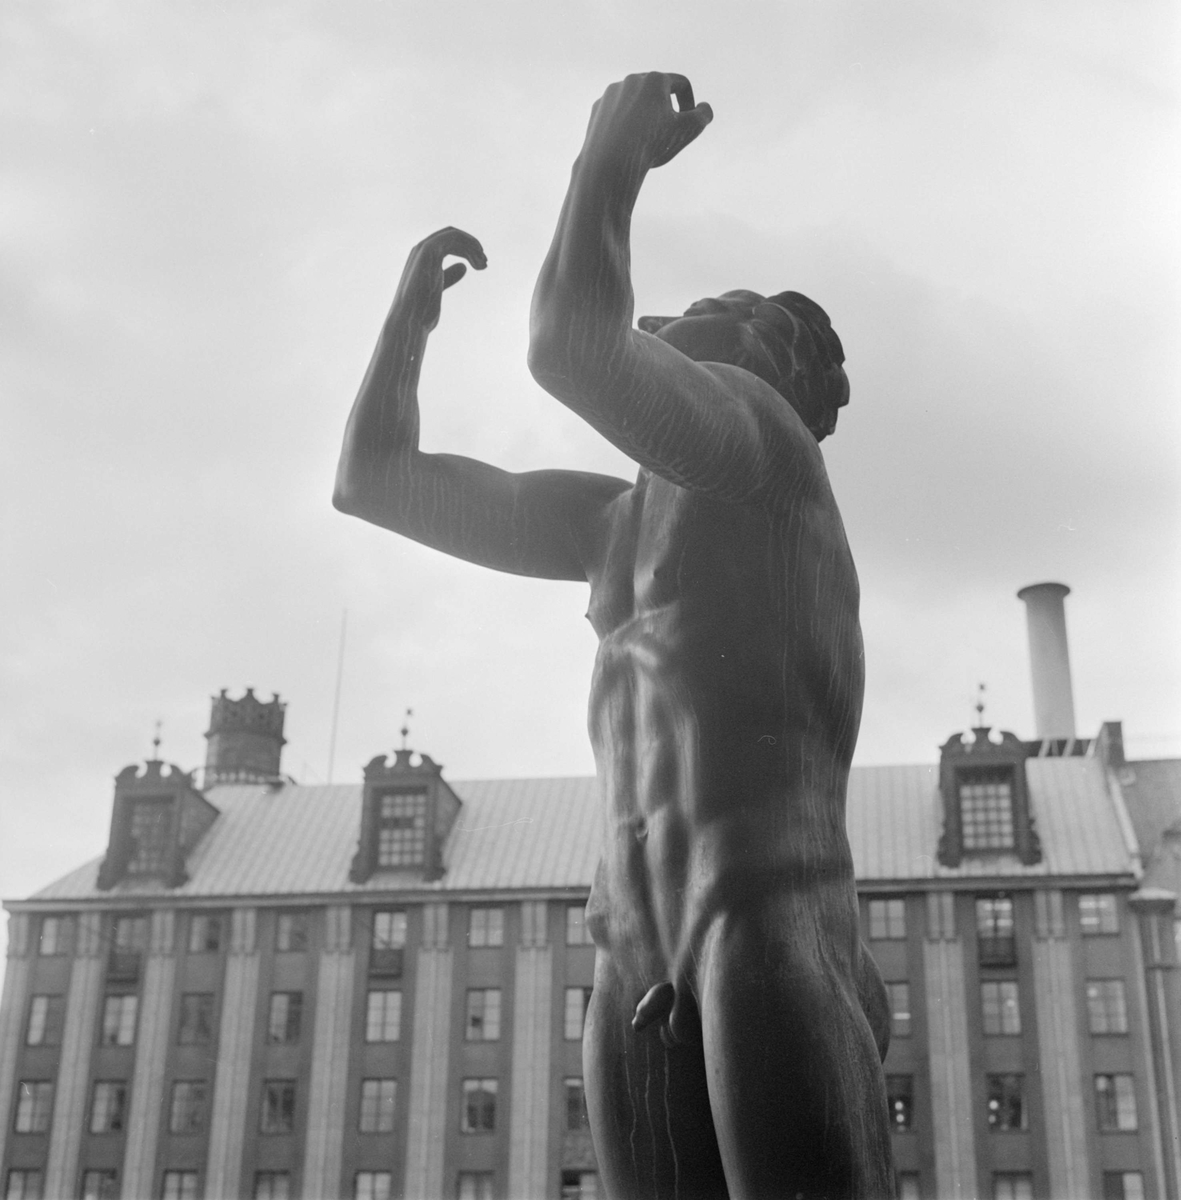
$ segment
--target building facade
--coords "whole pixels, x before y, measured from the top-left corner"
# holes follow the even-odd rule
[[[281,775],[282,703],[214,697],[204,781],[154,760],[118,774],[107,853],[27,899],[9,901],[9,956],[0,1011],[0,1175],[6,1199],[327,1200],[585,1200],[599,1192],[582,1091],[581,1036],[595,958],[582,918],[600,846],[595,780],[588,778],[448,782],[436,762],[405,749],[371,760],[359,785],[301,786]],[[853,769],[846,810],[866,941],[887,983],[893,1032],[885,1069],[900,1196],[907,1200],[1181,1200],[1176,892],[1181,882],[1181,762],[1128,763],[1118,722],[1088,740],[1074,737],[1068,684],[1042,654],[1050,695],[1032,742],[982,727],[946,740],[937,764]],[[1038,585],[1038,620],[1065,649],[1061,585]]]

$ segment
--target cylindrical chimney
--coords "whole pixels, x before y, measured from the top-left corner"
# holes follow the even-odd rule
[[[1026,605],[1036,729],[1038,739],[1076,737],[1071,673],[1063,600],[1071,591],[1065,584],[1045,582],[1024,587],[1016,594]]]

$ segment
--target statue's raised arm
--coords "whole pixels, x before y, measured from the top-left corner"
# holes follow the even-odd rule
[[[703,131],[714,115],[707,103],[696,104],[685,76],[652,72],[613,83],[594,107],[550,249],[536,285],[531,321],[530,367],[538,382],[643,466],[677,484],[736,502],[759,502],[800,493],[822,476],[815,442],[831,430],[835,411],[848,397],[840,347],[822,310],[793,292],[767,300],[752,292],[737,292],[693,305],[681,319],[643,318],[634,330],[629,237],[632,212],[647,172],[668,162]]]
[[[412,250],[347,425],[333,498],[336,508],[463,559],[500,570],[549,578],[583,580],[597,539],[596,526],[605,504],[630,486],[624,481],[590,473],[567,471],[508,472],[472,459],[450,454],[425,454],[419,450],[418,382],[428,337],[439,321],[443,291],[467,273],[462,260],[443,267],[447,256],[462,259],[479,271],[488,263],[478,239],[460,229],[444,228],[426,238]]]

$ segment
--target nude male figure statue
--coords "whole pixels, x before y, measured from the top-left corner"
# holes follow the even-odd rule
[[[889,1033],[883,985],[860,940],[851,856],[844,824],[846,787],[864,693],[856,572],[817,442],[832,431],[849,394],[840,344],[823,311],[800,295],[736,292],[694,304],[681,319],[644,318],[632,329],[629,220],[646,173],[677,155],[713,118],[684,77],[650,72],[614,84],[596,104],[534,297],[529,362],[537,382],[641,465],[636,482],[565,470],[512,474],[466,458],[418,451],[417,383],[427,338],[439,319],[442,294],[464,271],[487,261],[475,237],[444,228],[413,249],[347,427],[335,494],[336,507],[466,560],[518,574],[590,582],[589,618],[600,639],[588,715],[604,806],[604,845],[586,916],[598,955],[584,1038],[585,1086],[602,1181],[613,1200],[665,1198],[888,1197],[893,1191],[887,1108],[880,1062]]]

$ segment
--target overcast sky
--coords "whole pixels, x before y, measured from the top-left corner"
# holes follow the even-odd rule
[[[609,82],[632,70],[683,71],[716,114],[706,134],[645,184],[633,228],[637,312],[667,313],[726,289],[802,290],[827,308],[844,342],[853,400],[824,451],[861,577],[869,681],[857,762],[933,761],[946,736],[969,725],[975,684],[987,683],[987,722],[1034,736],[1021,586],[1048,578],[1065,581],[1080,734],[1121,717],[1133,756],[1181,754],[1179,232],[1178,40],[1173,3],[636,3],[23,3],[0,8],[0,486],[4,489],[0,895],[24,896],[105,848],[114,773],[150,754],[154,721],[163,720],[162,757],[190,769],[203,761],[210,694],[247,685],[289,701],[284,769],[303,783],[327,779],[341,612],[349,611],[334,779],[359,780],[361,763],[396,745],[404,708],[414,707],[411,740],[455,778],[590,773],[584,709],[594,647],[585,586],[496,576],[335,513],[329,498],[342,427],[409,248],[433,228],[455,223],[482,238],[491,266],[448,292],[421,384],[424,448],[472,454],[508,468],[578,467],[631,476],[635,467],[533,383],[525,367],[527,307],[592,103]]]

